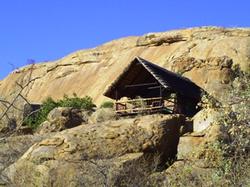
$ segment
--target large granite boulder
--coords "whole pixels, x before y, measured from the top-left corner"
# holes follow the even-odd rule
[[[89,117],[89,121],[88,122],[92,124],[98,123],[110,120],[113,120],[117,118],[117,116],[113,108],[99,108]]]
[[[34,143],[39,142],[43,139],[47,137],[49,137],[49,135],[40,136],[26,135],[24,136],[16,136],[10,137],[0,138],[0,186],[8,183],[9,182],[3,174],[2,172],[9,166],[14,163],[31,147]]]
[[[213,124],[217,122],[221,116],[222,115],[220,111],[211,108],[207,108],[200,111],[193,117],[193,131],[196,132],[201,132],[208,128]]]
[[[48,114],[47,121],[43,122],[36,131],[39,134],[44,134],[52,132],[58,132],[67,129],[72,128],[78,126],[82,124],[86,124],[90,115],[90,112],[81,109],[77,109],[68,107],[59,107],[54,109]]]
[[[15,163],[5,170],[5,174],[14,185],[29,186],[80,186],[84,185],[89,186],[122,186],[122,184],[131,185],[141,180],[142,184],[146,183],[147,175],[158,167],[163,166],[168,161],[176,158],[177,151],[177,147],[179,140],[179,129],[184,120],[182,116],[174,115],[152,115],[128,119],[118,120],[84,126],[80,126],[63,131],[50,138],[44,140],[34,145]]]

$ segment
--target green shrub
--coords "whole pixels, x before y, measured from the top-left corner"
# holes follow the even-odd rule
[[[46,121],[48,115],[50,111],[59,106],[59,104],[50,97],[49,96],[42,104],[42,106],[40,110],[32,115],[27,117],[24,121],[25,124],[29,126],[33,129],[36,129],[42,122]]]
[[[111,101],[106,101],[102,103],[100,107],[101,108],[113,108],[114,107],[114,103]]]
[[[239,76],[235,79],[232,85],[232,89],[229,97],[226,101],[224,108],[226,114],[221,118],[220,122],[226,131],[229,138],[228,138],[227,142],[222,144],[222,149],[225,155],[224,162],[225,162],[220,169],[221,171],[221,176],[224,180],[228,180],[229,184],[232,186],[248,186],[250,181],[250,158],[250,127],[249,123],[250,119],[249,112],[250,114],[250,75],[240,72]]]
[[[217,141],[207,142],[198,148],[193,155],[190,155],[190,160],[184,163],[182,167],[177,168],[176,171],[172,171],[172,175],[168,176],[169,186],[249,186],[250,182],[250,127],[249,123],[250,119],[250,76],[246,74],[240,74],[234,81],[232,84],[232,89],[230,92],[229,97],[225,99],[220,109],[221,113],[221,117],[217,122],[220,127],[221,131]],[[202,173],[197,170],[197,162],[206,167],[207,168],[207,172]],[[191,173],[184,168],[190,168]],[[209,107],[215,106],[217,105],[209,105]]]
[[[91,111],[95,106],[91,97],[87,96],[86,96],[82,98],[78,97],[74,92],[73,97],[69,97],[66,95],[64,95],[63,99],[62,99],[58,101],[53,100],[51,97],[47,98],[42,104],[42,106],[40,110],[32,115],[28,116],[24,121],[24,125],[25,124],[29,126],[33,129],[36,129],[39,125],[45,121],[46,121],[48,115],[50,111],[57,107],[69,107],[88,110]]]
[[[59,106],[64,107],[71,107],[75,108],[88,110],[92,110],[93,106],[94,108],[95,106],[93,103],[93,101],[91,97],[87,96],[86,96],[82,98],[78,97],[74,92],[73,97],[69,97],[66,95],[64,95],[63,99],[58,101]]]

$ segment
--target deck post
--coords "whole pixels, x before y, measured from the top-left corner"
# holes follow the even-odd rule
[[[163,102],[162,95],[162,88],[161,84],[159,90],[160,88],[160,95],[161,101],[160,101],[162,106]]]
[[[115,100],[116,98],[115,107],[116,112],[118,109],[118,105],[117,100],[118,102],[118,95],[117,97],[118,93],[117,95],[117,90],[115,90]]]
[[[115,96],[116,102],[118,99],[118,94],[116,89],[115,91]]]

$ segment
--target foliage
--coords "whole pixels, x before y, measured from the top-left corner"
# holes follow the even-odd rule
[[[210,142],[206,144],[196,152],[196,158],[183,166],[180,170],[177,170],[173,176],[169,177],[169,184],[172,186],[248,186],[250,183],[250,115],[249,117],[250,109],[250,76],[245,74],[240,73],[233,83],[229,97],[224,102],[220,109],[221,111],[221,116],[218,122],[217,122],[221,129],[223,135],[215,142]],[[204,164],[207,172],[201,173],[202,169],[201,167],[197,172],[197,167],[195,167],[197,162]]]
[[[144,100],[143,99],[142,97],[138,96],[136,96],[135,100],[129,102],[132,104],[132,108],[138,109],[142,108],[146,108],[147,104],[148,103]],[[139,109],[138,114],[142,113],[141,114],[145,113],[145,111],[144,110],[140,110]]]
[[[227,180],[230,185],[235,186],[244,186],[247,182],[250,184],[249,178],[250,178],[250,122],[250,115],[249,117],[250,109],[250,76],[242,73],[237,77],[232,86],[232,90],[230,96],[227,101],[224,107],[225,113],[224,117],[222,117],[220,122],[223,126],[228,135],[228,139],[227,142],[221,142],[221,148],[224,155],[224,162],[220,169],[221,177],[226,180]]]
[[[93,101],[91,97],[87,96],[86,96],[82,98],[78,97],[74,92],[73,97],[69,97],[66,95],[64,95],[63,99],[58,101],[58,105],[61,107],[71,107],[81,109],[90,110],[94,107],[96,106],[93,103]]]
[[[113,108],[114,107],[114,103],[111,101],[106,101],[102,103],[100,107],[101,108]]]
[[[50,97],[49,96],[42,104],[42,106],[40,110],[32,115],[28,116],[25,120],[24,123],[29,126],[33,129],[36,129],[42,122],[46,121],[48,115],[50,111],[59,106],[59,104]]]
[[[57,107],[69,107],[88,110],[91,111],[95,106],[93,102],[91,97],[87,96],[86,96],[82,98],[78,97],[74,92],[73,97],[69,97],[66,95],[64,95],[63,99],[62,99],[58,101],[53,100],[51,97],[47,98],[42,104],[41,109],[37,112],[29,116],[25,119],[24,123],[29,126],[33,129],[36,129],[39,125],[45,121],[46,121],[48,115],[50,111]]]

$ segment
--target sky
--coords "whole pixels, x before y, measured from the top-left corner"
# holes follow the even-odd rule
[[[108,41],[122,37],[142,35],[149,32],[156,32],[200,26],[244,27],[250,27],[250,0],[148,0],[0,0],[0,79],[2,79],[15,69],[25,65],[33,61],[38,62],[55,60],[77,50],[95,47]]]

